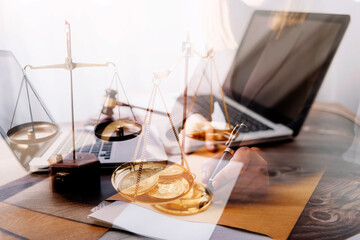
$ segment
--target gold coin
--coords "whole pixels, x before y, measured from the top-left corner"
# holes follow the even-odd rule
[[[160,177],[165,176],[163,177],[172,176],[178,176],[184,173],[185,169],[181,165],[175,164],[171,164],[173,165],[168,166],[161,171],[159,173]]]
[[[174,201],[175,203],[176,201],[185,203],[188,205],[198,204],[199,202],[203,197],[205,190],[204,186],[196,182],[195,184],[194,182],[193,188],[189,192],[179,199]]]
[[[202,122],[192,123],[187,126],[186,125],[186,130],[185,132],[188,137],[200,140],[205,139],[205,133],[211,129],[211,126],[209,122],[205,121],[206,122]]]
[[[177,199],[170,202],[159,204],[155,204],[154,207],[159,210],[166,213],[176,215],[190,215],[202,212],[209,208],[211,206],[213,198],[213,194],[201,184],[197,183],[194,183],[193,188],[187,193],[183,196]]]
[[[145,193],[155,187],[158,181],[159,176],[158,175],[156,170],[152,169],[142,169],[139,184],[138,183],[137,195],[140,195]],[[124,176],[121,180],[118,186],[118,191],[126,195],[135,195],[136,187],[137,180],[139,172],[138,170],[131,172]]]
[[[167,161],[151,161],[137,162],[121,164],[114,172],[112,176],[112,183],[114,187],[123,197],[140,202],[151,203],[161,203],[171,201],[186,194],[191,189],[194,182],[194,176],[185,168],[181,165]],[[142,168],[141,177],[139,182],[136,197],[135,195],[137,179],[138,179],[139,167],[142,162]]]
[[[186,128],[186,135],[191,138],[202,141],[227,141],[229,137],[232,130],[232,126],[226,123],[218,122],[213,122],[203,121],[205,122],[201,122],[193,123]]]
[[[190,186],[189,182],[186,179],[182,178],[178,178],[173,181],[162,182],[158,182],[157,186],[153,191],[149,192],[148,193],[149,196],[154,198],[161,199],[170,199],[178,197],[185,193],[185,192],[189,190]]]

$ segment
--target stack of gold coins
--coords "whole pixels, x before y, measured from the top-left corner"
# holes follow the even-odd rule
[[[206,210],[211,206],[213,199],[213,195],[210,190],[206,189],[202,184],[195,182],[192,189],[188,193],[181,197],[177,199],[170,202],[165,203],[155,204],[154,207],[159,210],[166,213],[176,215],[190,215],[202,212]]]
[[[186,169],[181,165],[167,161],[142,161],[144,160],[130,163],[126,163],[118,167],[114,172],[112,176],[112,183],[114,187],[121,195],[130,200],[148,203],[160,203],[174,200],[186,194],[192,187],[194,183],[194,176]]]
[[[214,122],[205,121],[201,122],[191,123],[191,125],[187,126],[186,127],[186,136],[187,136],[194,139],[202,141],[227,141],[230,135],[233,128],[232,126],[226,123],[218,122]]]

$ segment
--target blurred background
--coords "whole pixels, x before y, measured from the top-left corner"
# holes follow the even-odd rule
[[[35,66],[59,63],[63,63],[66,55],[66,41],[64,24],[65,20],[70,21],[72,37],[72,54],[74,62],[97,63],[113,62],[117,64],[117,69],[127,91],[130,103],[146,106],[150,95],[153,72],[166,69],[173,65],[182,50],[182,44],[188,33],[195,49],[204,54],[208,48],[214,48],[221,81],[225,78],[238,44],[242,37],[253,11],[257,9],[349,14],[351,18],[350,24],[328,72],[317,98],[318,101],[335,102],[340,103],[359,115],[360,64],[360,0],[354,0],[232,0],[154,0],[150,1],[142,0],[135,1],[115,0],[56,0],[52,1],[38,0],[0,0],[0,49],[13,51],[22,66],[30,64]],[[114,69],[110,68],[83,68],[74,70],[75,120],[81,121],[97,114],[100,110],[102,97],[112,78]],[[69,122],[71,118],[70,111],[70,84],[67,70],[27,70],[29,78],[58,122]],[[183,91],[184,67],[182,63],[169,79],[162,81],[162,89],[170,97],[179,95]],[[190,62],[190,77],[199,65],[199,58],[193,57]]]

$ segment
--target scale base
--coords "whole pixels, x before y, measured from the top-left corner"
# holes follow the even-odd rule
[[[66,156],[62,161],[54,164],[50,166],[50,174],[52,177],[52,188],[54,192],[72,192],[95,191],[99,190],[100,184],[100,163],[98,159],[94,154],[82,153],[76,153],[76,160],[73,160],[73,154],[71,153]]]
[[[158,210],[169,214],[182,216],[187,215],[191,215],[195,214],[200,213],[208,209],[211,205],[213,201],[213,196],[212,192],[200,183],[195,182],[193,187],[187,194],[180,198],[170,202],[161,204],[154,204],[153,206]]]

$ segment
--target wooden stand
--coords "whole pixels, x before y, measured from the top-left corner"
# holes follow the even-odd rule
[[[52,177],[52,187],[53,191],[58,192],[70,192],[91,191],[95,191],[99,190],[100,184],[100,163],[98,159],[94,154],[82,153],[76,153],[76,160],[73,160],[73,156],[74,155],[70,154],[65,157],[63,161],[54,164],[50,166],[50,174]]]

